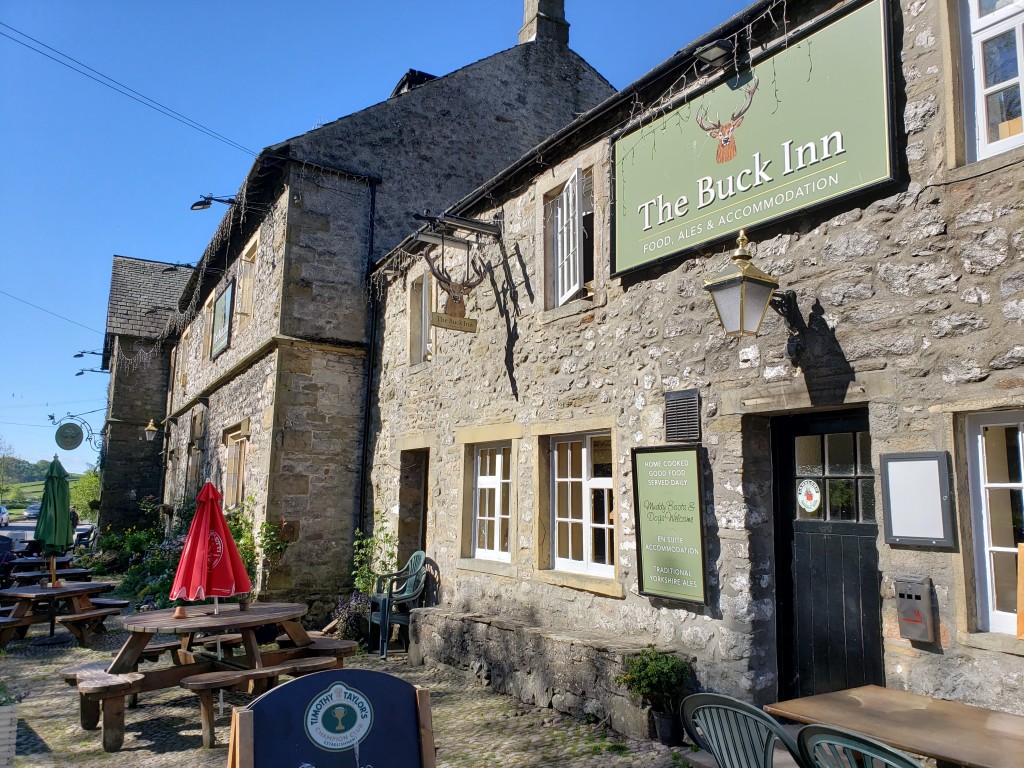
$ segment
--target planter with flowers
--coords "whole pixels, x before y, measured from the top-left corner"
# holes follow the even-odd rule
[[[690,662],[674,654],[657,651],[652,645],[637,654],[625,659],[626,673],[615,678],[616,684],[624,686],[631,694],[650,705],[656,733],[660,742],[669,746],[676,746],[682,743],[683,731],[678,711],[681,700],[691,691],[692,667]]]

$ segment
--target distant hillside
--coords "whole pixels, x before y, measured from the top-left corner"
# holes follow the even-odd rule
[[[50,461],[42,460],[32,463],[16,457],[9,456],[0,459],[0,481],[10,484],[40,481],[44,480]]]

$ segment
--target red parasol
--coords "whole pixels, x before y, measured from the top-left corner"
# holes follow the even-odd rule
[[[253,587],[221,510],[221,495],[211,483],[207,481],[197,497],[198,507],[186,538],[183,551],[170,594],[171,600],[182,599],[191,601],[232,596],[250,592]]]

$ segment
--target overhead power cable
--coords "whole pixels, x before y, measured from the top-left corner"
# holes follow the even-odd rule
[[[99,334],[104,335],[104,332],[95,329],[46,309],[30,302],[8,293],[0,289],[0,294],[4,295],[10,298],[70,323]]]
[[[64,66],[139,103],[206,135],[254,157],[258,154],[254,151],[141,93],[64,53],[1,21],[0,25],[67,60],[55,57],[25,42],[3,32],[0,35]],[[78,69],[67,61],[71,62],[84,69]],[[88,72],[95,73],[96,77]]]

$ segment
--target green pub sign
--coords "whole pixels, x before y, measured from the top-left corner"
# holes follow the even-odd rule
[[[889,76],[890,71],[884,0],[873,0],[860,5],[802,38],[793,38],[780,51],[665,114],[618,138],[614,145],[615,193],[614,211],[615,241],[613,273],[625,272],[736,234],[894,179]]]
[[[693,447],[650,447],[633,449],[632,456],[634,499],[640,594],[693,603],[706,604],[702,516],[703,512],[698,448]]]

